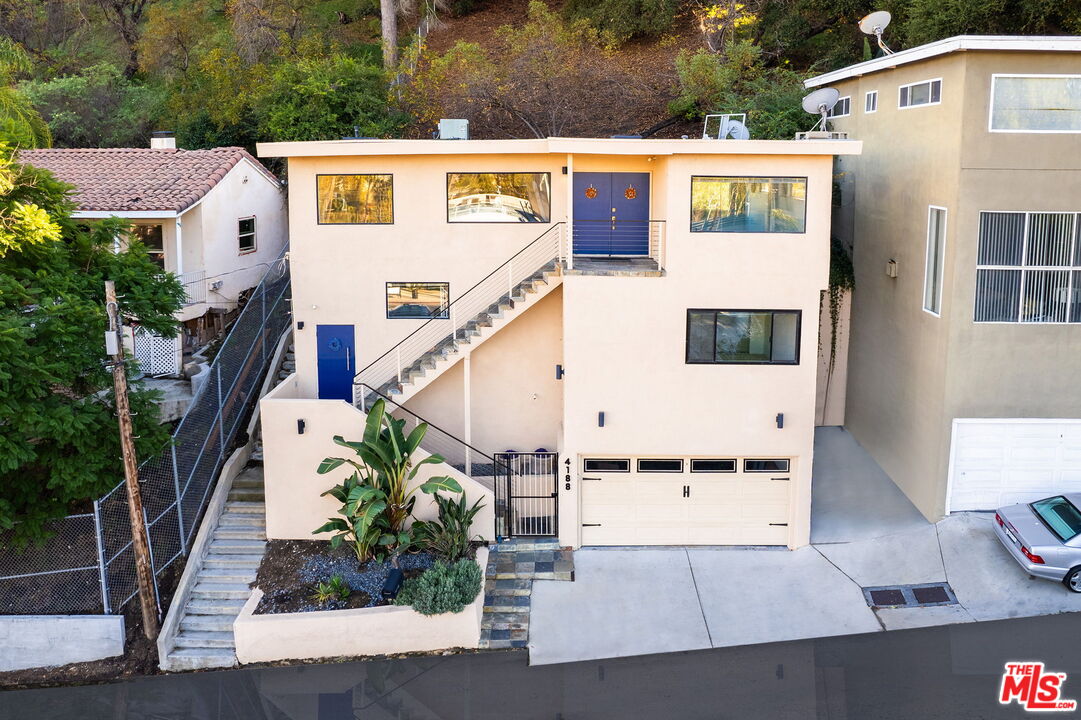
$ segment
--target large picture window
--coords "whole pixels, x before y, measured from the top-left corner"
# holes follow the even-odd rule
[[[691,232],[717,232],[750,233],[756,232],[801,233],[805,231],[806,204],[806,178],[767,178],[696,176],[692,178],[691,199]]]
[[[449,283],[428,283],[388,282],[386,286],[387,300],[387,318],[429,319],[434,318],[447,319],[449,311]]]
[[[393,182],[391,174],[351,174],[347,175],[317,175],[317,186],[318,224],[393,224]]]
[[[997,132],[1081,133],[1081,75],[994,75],[992,79],[990,121],[990,131]]]
[[[687,311],[687,337],[686,362],[690,364],[798,364],[801,312],[788,310],[728,310],[692,309]]]
[[[546,223],[550,221],[550,174],[543,173],[447,173],[447,222],[467,222],[514,223],[519,222]]]
[[[1081,242],[1078,237],[1081,219],[1077,213],[1027,212],[980,212],[974,322],[1081,323]]]

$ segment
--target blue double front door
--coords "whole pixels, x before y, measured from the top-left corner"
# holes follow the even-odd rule
[[[354,325],[318,325],[316,329],[317,343],[318,399],[341,399],[351,403],[353,399],[353,379],[356,372],[356,356],[354,340]]]
[[[650,177],[648,173],[621,173],[575,172],[573,176],[573,235],[575,255],[626,256],[644,256],[649,254],[649,185]]]

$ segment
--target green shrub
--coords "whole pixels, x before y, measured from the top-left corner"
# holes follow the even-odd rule
[[[477,597],[481,590],[482,574],[479,566],[474,560],[462,559],[452,564],[438,563],[418,577],[406,580],[394,604],[412,606],[419,614],[430,615],[460,612]]]
[[[668,30],[672,25],[678,6],[677,0],[569,0],[565,6],[565,11],[570,19],[587,19],[607,38],[618,44],[635,37],[649,35],[658,35]]]
[[[468,556],[471,542],[470,528],[475,517],[483,507],[481,499],[468,508],[464,494],[460,495],[457,501],[437,494],[433,496],[439,507],[438,520],[413,522],[412,531],[417,544],[434,555],[440,560],[451,563]]]
[[[343,601],[348,599],[352,592],[351,588],[346,584],[340,575],[334,575],[329,582],[318,582],[310,597],[320,604],[325,604],[333,600],[339,600]]]

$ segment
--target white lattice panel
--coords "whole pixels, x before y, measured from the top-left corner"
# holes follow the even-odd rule
[[[164,337],[140,328],[134,332],[134,352],[135,358],[144,373],[149,375],[170,374],[176,374],[180,372],[180,336]]]

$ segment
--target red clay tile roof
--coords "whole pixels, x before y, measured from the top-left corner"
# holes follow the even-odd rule
[[[134,148],[49,149],[21,151],[18,156],[21,162],[51,171],[59,179],[76,187],[74,199],[80,211],[183,211],[203,197],[242,159],[248,158],[269,177],[274,176],[240,146],[199,150]]]

